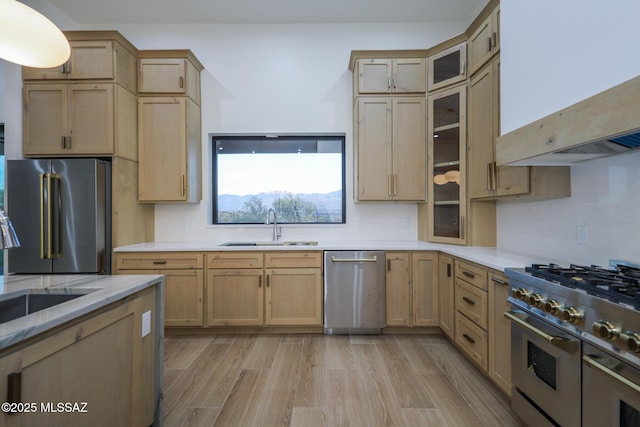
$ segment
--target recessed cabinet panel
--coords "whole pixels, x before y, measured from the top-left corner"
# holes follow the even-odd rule
[[[164,58],[160,59],[140,59],[139,93],[185,93],[185,59],[175,58]]]
[[[23,148],[25,155],[34,154],[48,154],[52,155],[64,153],[66,151],[63,138],[67,134],[68,92],[66,85],[31,85],[25,84],[23,91],[23,101],[25,114],[23,116],[24,129],[23,134],[24,139]]]
[[[387,93],[391,92],[392,59],[363,59],[359,61],[359,81],[358,89],[359,93]]]
[[[392,89],[392,93],[417,93],[426,91],[426,75],[425,66],[426,62],[425,58],[400,58],[394,60],[393,64]]]
[[[358,71],[357,88],[358,94],[379,94],[402,93],[423,93],[426,89],[426,58],[377,58],[372,59],[358,59]]]
[[[469,48],[469,69],[471,76],[477,71],[495,54],[500,50],[500,37],[499,33],[500,17],[500,11],[498,6],[475,31],[470,37],[468,42]]]

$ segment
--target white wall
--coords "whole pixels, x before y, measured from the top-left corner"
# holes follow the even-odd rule
[[[544,0],[524,2],[520,0],[501,0],[501,94],[502,132],[505,133],[636,76],[640,73],[640,58],[637,54],[637,18],[640,14],[640,3],[635,0],[621,0],[614,3],[597,0]],[[498,202],[498,247],[506,248],[581,263],[606,264],[611,257],[640,261],[640,199],[637,192],[640,187],[640,153],[632,153],[580,163],[572,167],[572,198],[538,202],[514,201]],[[586,245],[576,243],[577,226],[588,226],[590,242]]]

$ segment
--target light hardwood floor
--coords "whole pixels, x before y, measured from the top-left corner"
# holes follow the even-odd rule
[[[519,426],[517,419],[510,409],[508,399],[446,339],[438,335],[337,336],[303,334],[299,335],[257,335],[170,336],[165,339],[164,426],[465,426]]]

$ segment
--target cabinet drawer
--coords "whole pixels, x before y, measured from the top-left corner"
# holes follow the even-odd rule
[[[455,294],[456,310],[462,313],[483,329],[487,330],[487,292],[481,290],[461,280],[456,280]]]
[[[116,254],[117,259],[116,266],[117,270],[132,269],[199,269],[203,268],[203,253],[197,253],[181,252],[179,253],[138,253]]]
[[[275,252],[269,252],[265,253],[265,266],[268,267],[289,267],[287,268],[321,267],[322,263],[322,256],[321,252],[314,252],[292,251],[290,252],[279,251]]]
[[[487,371],[488,367],[487,348],[488,334],[459,313],[456,313],[456,342],[463,351],[483,369]]]
[[[456,261],[455,266],[456,273],[456,277],[460,278],[473,285],[477,287],[486,291],[487,289],[487,271],[478,266],[461,261]]]
[[[223,268],[227,269],[250,268],[262,268],[264,265],[263,256],[263,252],[259,252],[220,252],[207,254],[207,268],[214,269]]]

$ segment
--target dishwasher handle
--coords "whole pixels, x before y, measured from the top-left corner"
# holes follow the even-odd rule
[[[377,262],[377,258],[378,257],[374,256],[370,258],[340,258],[335,256],[331,256],[331,261],[334,262]]]

